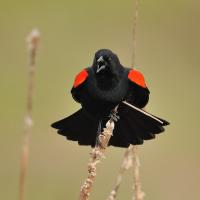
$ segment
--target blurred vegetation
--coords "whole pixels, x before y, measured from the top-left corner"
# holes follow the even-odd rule
[[[16,199],[18,192],[19,162],[22,140],[23,120],[25,112],[27,75],[27,55],[25,37],[33,27],[37,27],[41,32],[42,36],[37,63],[36,80],[36,87],[34,101],[34,132],[32,136],[31,151],[28,175],[26,196],[28,200],[43,199],[53,200],[58,199],[76,199],[83,181],[87,173],[86,169],[90,151],[90,147],[81,147],[71,141],[66,141],[64,137],[57,135],[49,125],[54,121],[77,110],[80,106],[71,99],[70,91],[75,74],[81,69],[91,64],[94,52],[101,48],[109,48],[116,52],[125,66],[130,66],[132,51],[132,29],[134,6],[134,0],[122,1],[94,1],[90,0],[82,1],[67,1],[61,0],[53,1],[41,0],[29,1],[21,0],[17,1],[4,0],[0,1],[0,57],[1,125],[0,156],[1,160],[0,181],[0,199]],[[147,110],[169,120],[171,124],[165,133],[159,136],[153,141],[147,142],[140,148],[141,156],[141,174],[146,200],[199,199],[200,170],[199,143],[200,136],[198,127],[200,110],[198,105],[200,100],[199,85],[200,63],[199,59],[200,33],[199,21],[200,17],[200,2],[195,0],[188,1],[184,0],[155,0],[151,1],[141,1],[140,9],[139,24],[137,32],[137,56],[136,60],[139,70],[144,73],[152,96]],[[115,180],[124,151],[124,149],[110,147],[107,152],[105,160],[98,167],[98,174],[91,197],[91,199],[105,199],[109,193]],[[132,171],[125,175],[118,199],[130,199],[132,194]]]

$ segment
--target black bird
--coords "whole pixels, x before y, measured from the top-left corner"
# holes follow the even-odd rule
[[[101,133],[102,129],[109,118],[110,114],[114,108],[118,105],[118,112],[115,117],[117,120],[113,134],[108,144],[119,147],[127,147],[131,144],[135,145],[138,144],[143,144],[143,141],[155,138],[155,135],[164,131],[164,126],[170,124],[165,120],[152,115],[142,110],[148,102],[149,98],[149,89],[148,89],[143,76],[140,72],[134,69],[124,67],[121,65],[117,55],[110,50],[106,49],[103,49],[96,52],[92,66],[84,69],[76,76],[71,92],[74,100],[81,104],[82,108],[70,116],[51,124],[53,128],[58,129],[58,133],[66,137],[70,140],[77,141],[81,145],[90,145],[94,147],[97,141],[96,142],[97,135]]]

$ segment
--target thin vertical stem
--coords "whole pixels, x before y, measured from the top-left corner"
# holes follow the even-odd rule
[[[132,199],[135,200],[143,200],[144,196],[144,192],[142,190],[141,185],[141,181],[139,172],[140,164],[138,151],[138,147],[139,146],[135,145],[133,146],[132,147],[132,151],[133,155],[132,159],[133,163],[133,168],[134,180],[134,184],[133,188],[134,190],[134,194]]]
[[[133,200],[143,200],[144,194],[144,192],[142,192],[141,185],[141,183],[139,171],[140,163],[139,159],[138,148],[136,144],[135,146],[133,146],[126,151],[128,151],[132,150],[133,158],[132,156],[133,165],[134,183],[134,184],[133,188],[135,192],[133,196]],[[139,0],[135,0],[135,12],[133,24],[133,47],[132,62],[132,66],[134,67],[136,63],[136,48],[137,42],[136,38],[137,34],[136,35],[137,31],[138,20],[139,12]]]
[[[24,200],[25,198],[25,183],[27,171],[29,156],[29,151],[30,137],[32,132],[33,120],[32,118],[33,102],[34,87],[35,83],[34,81],[35,77],[35,73],[36,65],[35,67],[36,58],[36,54],[40,37],[38,30],[34,29],[28,36],[27,41],[29,56],[28,74],[27,93],[27,115],[26,113],[24,124],[25,124],[24,133],[24,139],[22,149],[21,161],[20,166],[20,170],[19,191],[19,200]]]
[[[128,170],[131,167],[133,163],[132,160],[133,159],[132,156],[133,156],[132,152],[129,147],[125,152],[121,166],[118,174],[116,182],[114,187],[110,193],[109,198],[108,196],[107,200],[115,200],[122,181],[123,175],[127,169]]]
[[[107,200],[115,200],[117,195],[117,193],[121,184],[123,175],[131,166],[133,166],[134,186],[133,185],[134,192],[133,199],[138,200],[143,200],[144,194],[142,191],[141,186],[141,184],[139,172],[139,167],[140,165],[138,152],[137,148],[139,147],[131,145],[130,146],[125,152],[121,166],[118,174],[116,183]],[[132,61],[131,63],[133,68],[135,66],[136,62],[136,34],[138,21],[139,9],[139,0],[135,0],[135,10],[133,22],[132,42],[133,46],[132,47]],[[131,160],[131,165],[130,163]]]
[[[133,25],[132,40],[133,45],[132,52],[133,50],[132,57],[132,67],[134,67],[136,63],[136,35],[138,22],[139,8],[139,0],[135,0],[135,12],[133,21]]]

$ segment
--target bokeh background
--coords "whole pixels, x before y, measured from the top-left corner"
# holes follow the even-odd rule
[[[89,156],[90,148],[80,146],[56,134],[55,130],[49,128],[52,122],[76,111],[80,106],[71,99],[70,91],[75,74],[85,67],[90,66],[95,51],[101,48],[109,48],[118,54],[122,63],[126,66],[131,66],[133,17],[135,8],[133,0],[120,1],[110,0],[95,1],[91,0],[79,1],[49,0],[19,1],[1,0],[0,5],[0,81],[1,101],[0,108],[1,112],[0,167],[0,199],[10,200],[17,199],[18,193],[19,171],[19,162],[23,137],[23,119],[26,111],[27,73],[28,56],[25,38],[32,28],[37,27],[41,33],[41,42],[37,59],[36,85],[34,99],[34,125],[30,153],[30,160],[26,188],[26,200],[33,200],[47,199],[52,200],[77,199],[80,188],[87,174],[87,164]],[[137,48],[136,61],[139,70],[143,72],[151,92],[150,101],[147,110],[172,122],[164,134],[158,136],[155,140],[147,142],[140,148],[142,186],[148,200],[195,200],[200,199],[199,189],[200,183],[200,159],[199,104],[200,98],[199,89],[200,59],[199,61],[200,31],[199,23],[200,17],[200,1],[194,0],[189,1],[183,0],[154,0],[150,1],[141,1],[140,6],[139,22],[137,32]],[[106,153],[106,158],[98,167],[96,181],[91,195],[91,199],[99,200],[106,199],[115,181],[123,155],[124,149],[110,147]],[[132,171],[130,170],[124,177],[123,183],[120,189],[118,199],[131,199],[132,193]]]

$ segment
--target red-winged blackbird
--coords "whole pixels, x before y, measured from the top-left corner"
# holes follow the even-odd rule
[[[149,90],[146,85],[143,75],[134,69],[127,68],[122,66],[116,54],[107,49],[103,49],[96,52],[92,66],[84,69],[76,77],[71,92],[74,100],[81,104],[82,108],[70,116],[63,119],[52,124],[52,127],[58,129],[58,133],[66,137],[70,140],[77,141],[81,145],[88,145],[95,146],[97,135],[101,133],[103,127],[112,113],[112,111],[118,104],[118,112],[116,116],[114,116],[117,120],[113,134],[110,140],[109,145],[120,147],[127,147],[131,144],[135,145],[143,143],[143,140],[147,140],[155,138],[155,135],[164,131],[163,127],[169,124],[168,122],[160,118],[154,116],[142,110],[148,102],[149,98]]]

